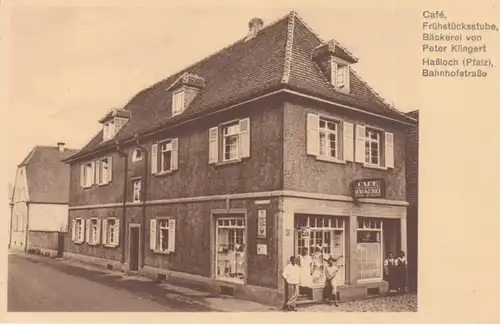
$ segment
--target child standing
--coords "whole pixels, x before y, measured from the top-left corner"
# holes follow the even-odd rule
[[[338,272],[339,268],[336,264],[337,259],[331,257],[326,261],[328,262],[324,269],[325,281],[325,297],[328,303],[331,305],[333,299],[333,304],[338,307],[337,298],[337,291],[336,276]]]
[[[384,278],[388,283],[389,287],[389,291],[393,291],[396,287],[395,282],[395,265],[396,261],[394,257],[393,253],[389,253],[388,257],[384,260]]]

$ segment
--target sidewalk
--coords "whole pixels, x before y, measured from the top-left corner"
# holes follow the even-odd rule
[[[87,272],[95,276],[99,276],[99,279],[105,280],[107,278],[115,280],[128,287],[142,291],[145,290],[143,286],[155,286],[164,289],[165,296],[170,299],[189,304],[200,305],[213,311],[228,312],[264,312],[277,311],[278,309],[254,302],[241,300],[229,296],[219,295],[214,295],[184,287],[174,285],[164,282],[155,282],[154,280],[136,275],[129,275],[121,272],[104,269],[84,263],[72,260],[51,258],[43,256],[34,255],[19,251],[9,251],[9,254],[14,254],[20,257],[30,259],[39,262],[73,268],[78,268],[80,273],[85,276]]]

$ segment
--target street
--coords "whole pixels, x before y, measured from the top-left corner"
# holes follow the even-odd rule
[[[132,312],[145,311],[149,312],[182,311],[187,312],[198,311],[214,311],[208,305],[204,305],[202,297],[186,296],[164,288],[154,282],[137,279],[128,280],[119,275],[111,275],[105,272],[100,272],[69,265],[50,258],[26,258],[12,253],[8,258],[9,265],[8,282],[8,312],[15,312],[57,311],[70,312],[123,311]]]

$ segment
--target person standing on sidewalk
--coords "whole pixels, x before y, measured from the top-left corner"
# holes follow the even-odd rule
[[[290,262],[285,267],[282,275],[287,285],[288,293],[288,299],[285,305],[287,310],[296,311],[296,303],[299,293],[300,269],[296,263],[296,259],[294,256],[290,256]]]
[[[324,271],[325,277],[325,286],[324,291],[327,302],[331,305],[333,300],[333,304],[338,307],[337,298],[337,291],[336,276],[339,269],[336,264],[337,259],[331,257],[327,260],[328,264],[325,267]],[[329,298],[332,297],[332,299]]]
[[[400,251],[400,252],[396,260],[396,270],[397,274],[396,289],[399,292],[405,292],[406,283],[407,279],[407,263],[404,251]]]

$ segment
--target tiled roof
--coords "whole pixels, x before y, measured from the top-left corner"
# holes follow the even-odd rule
[[[350,77],[351,94],[345,94],[334,90],[311,57],[314,49],[324,43],[304,22],[294,11],[289,14],[265,27],[254,37],[247,41],[245,37],[229,46],[138,93],[124,108],[131,112],[132,118],[117,134],[115,140],[128,140],[136,134],[165,126],[173,125],[179,122],[282,88],[287,88],[384,116],[407,122],[412,122],[406,115],[389,106],[352,70]],[[171,116],[172,94],[169,89],[187,73],[204,80],[204,87],[182,114]],[[70,159],[73,159],[109,145],[115,141],[102,142],[102,131],[100,131],[86,146]],[[335,41],[336,50],[346,55],[353,56]]]
[[[26,167],[26,173],[30,202],[63,203],[67,203],[69,199],[68,195],[69,189],[70,170],[68,165],[62,162],[62,160],[77,152],[77,150],[67,148],[61,153],[57,147],[45,146],[35,146],[32,150],[20,165]]]
[[[416,110],[406,113],[406,115],[416,120],[418,120],[419,116],[419,110]]]

